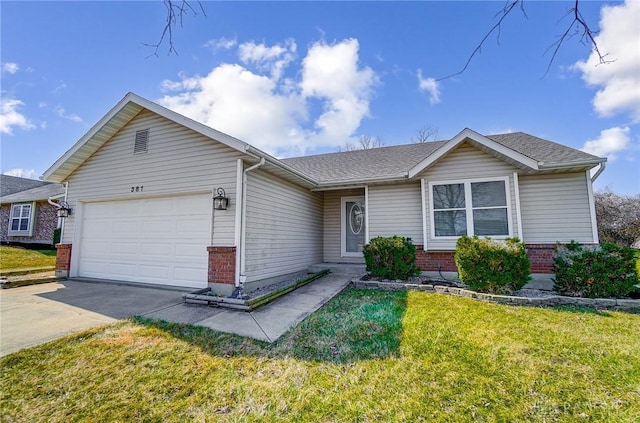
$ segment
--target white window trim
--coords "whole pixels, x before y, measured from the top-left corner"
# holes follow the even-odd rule
[[[465,192],[465,205],[468,236],[474,236],[473,215],[473,210],[471,198],[471,184],[482,182],[496,182],[503,181],[505,185],[507,215],[508,235],[492,235],[491,238],[496,239],[505,239],[513,236],[513,223],[511,201],[511,187],[509,181],[509,176],[503,177],[495,177],[472,179],[446,180],[444,181],[429,181],[428,185],[429,207],[428,207],[430,226],[431,224],[430,237],[431,240],[457,240],[461,236],[435,236],[435,216],[433,196],[433,185],[463,184]],[[503,208],[501,206],[492,208]]]
[[[25,202],[21,203],[16,203],[11,205],[9,220],[8,231],[8,236],[26,236],[31,237],[33,233],[34,222],[36,205],[35,202]],[[28,230],[11,230],[13,218],[14,208],[18,206],[23,206],[26,205],[30,205],[31,209],[28,224]]]
[[[345,208],[346,202],[360,201],[364,202],[366,197],[360,196],[352,196],[350,197],[341,197],[340,207],[341,211],[340,215],[341,223],[341,231],[340,235],[341,241],[341,257],[362,257],[364,253],[360,252],[346,252],[346,213]],[[367,231],[366,224],[367,226],[367,217],[368,211],[365,204],[365,235]]]

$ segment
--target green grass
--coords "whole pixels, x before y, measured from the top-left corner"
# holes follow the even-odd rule
[[[22,248],[5,246],[0,246],[0,270],[5,271],[52,266],[55,266],[56,254],[56,250],[30,250]]]
[[[6,356],[0,360],[1,421],[142,421],[341,422],[362,421],[511,422],[640,421],[640,316],[615,312],[588,313],[576,308],[563,310],[512,307],[435,294],[348,289],[272,345],[199,327],[138,319],[96,329]]]

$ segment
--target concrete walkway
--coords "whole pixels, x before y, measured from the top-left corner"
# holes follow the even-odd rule
[[[204,326],[219,331],[241,335],[269,342],[275,341],[291,328],[332,298],[349,284],[351,276],[330,274],[314,281],[252,312],[236,311],[205,306],[184,304],[181,291],[159,287],[126,285],[110,282],[83,281],[79,279],[0,290],[0,356],[49,341],[70,334],[136,315],[173,322]]]
[[[349,283],[351,276],[329,274],[310,283],[252,312],[248,312],[186,304],[178,304],[144,315],[146,317],[180,323],[187,323],[207,327],[218,331],[235,334],[269,342],[273,342],[282,336],[293,326],[315,311],[345,288]]]

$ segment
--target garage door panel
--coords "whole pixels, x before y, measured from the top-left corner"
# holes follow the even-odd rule
[[[120,276],[129,276],[134,277],[137,273],[137,264],[115,263],[110,263],[108,268],[108,272],[113,275]]]
[[[141,265],[139,270],[141,271],[139,273],[142,278],[149,279],[161,279],[169,282],[170,271],[171,273],[171,268],[167,266],[161,266],[155,265],[153,266]]]
[[[151,199],[144,202],[141,208],[142,215],[147,216],[161,216],[174,215],[175,213],[174,204],[175,206],[175,198],[168,198],[164,199]]]
[[[106,242],[105,245],[110,245],[109,253],[115,256],[131,257],[139,253],[139,244],[136,242],[122,242],[116,241],[118,242],[114,242],[107,244]]]
[[[79,276],[147,283],[165,284],[192,287],[207,287],[208,254],[206,248],[210,243],[212,206],[210,195],[197,195],[166,198],[128,200],[124,201],[88,203],[83,206],[83,222],[81,231],[79,269]]]
[[[205,282],[207,279],[207,269],[199,269],[188,267],[175,267],[174,269],[173,280],[177,282],[177,285],[187,284],[189,281],[196,280],[201,280],[204,278]]]
[[[112,237],[121,234],[131,234],[140,232],[139,221],[135,220],[119,220],[110,224],[111,230],[104,235],[108,237]],[[105,224],[110,225],[106,221]]]

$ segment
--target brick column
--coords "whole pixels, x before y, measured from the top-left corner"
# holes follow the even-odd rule
[[[208,283],[227,284],[235,284],[236,249],[236,247],[227,247],[209,246],[207,248],[208,254]]]
[[[536,274],[554,274],[554,256],[556,244],[524,244],[531,263],[531,273]]]
[[[72,244],[56,244],[56,251],[57,249],[56,255],[55,276],[59,278],[67,278],[69,275],[70,264],[71,260],[71,256]]]

